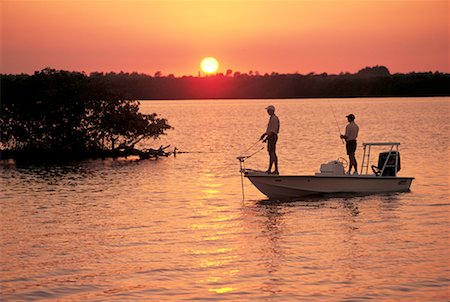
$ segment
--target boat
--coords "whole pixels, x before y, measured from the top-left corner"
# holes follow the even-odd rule
[[[337,194],[341,193],[368,194],[374,194],[396,192],[405,192],[409,191],[414,177],[400,177],[397,174],[401,167],[399,148],[400,143],[396,142],[371,142],[367,143],[363,143],[364,153],[361,168],[361,173],[352,175],[346,174],[345,169],[346,160],[342,158],[320,165],[320,172],[310,175],[275,175],[260,171],[245,168],[245,160],[249,157],[241,156],[237,158],[240,162],[242,176],[248,178],[251,183],[262,193],[271,199],[288,199],[301,197],[310,195]],[[378,161],[378,165],[371,165],[371,170],[369,174],[370,152],[373,147],[385,147],[389,150],[379,153]]]

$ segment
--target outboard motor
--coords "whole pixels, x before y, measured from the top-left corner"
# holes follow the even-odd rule
[[[391,151],[390,154],[389,159],[386,158],[388,158],[389,152],[383,152],[379,154],[378,165],[376,166],[372,166],[372,169],[377,176],[381,174],[381,171],[387,159],[387,161],[385,169],[382,175],[383,176],[395,176],[396,172],[400,171],[401,167],[400,158],[400,153],[396,151]],[[395,167],[396,158],[398,155],[397,163],[397,167]]]

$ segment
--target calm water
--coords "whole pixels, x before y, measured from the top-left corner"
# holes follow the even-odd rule
[[[167,118],[175,129],[159,140],[152,142],[153,148],[169,143],[188,153],[158,160],[91,160],[65,165],[18,165],[3,162],[0,166],[1,211],[0,250],[0,298],[4,300],[134,300],[303,301],[336,301],[387,300],[446,301],[450,298],[449,203],[449,98],[398,99],[282,100],[171,101],[142,102],[142,112],[156,112]],[[280,203],[269,202],[245,179],[245,201],[242,200],[239,165],[235,157],[254,143],[265,129],[268,117],[264,109],[270,103],[274,104],[281,121],[279,148],[280,172],[306,174],[317,172],[321,163],[346,155],[332,111],[338,116],[341,130],[346,126],[345,114],[354,113],[360,128],[358,160],[362,157],[361,143],[372,141],[401,141],[402,175],[416,177],[409,193],[344,198],[340,197]],[[247,167],[266,170],[268,158],[265,149],[249,159]],[[259,150],[257,145],[249,153]]]

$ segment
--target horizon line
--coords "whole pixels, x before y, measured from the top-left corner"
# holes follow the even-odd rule
[[[122,70],[118,71],[93,71],[87,72],[83,70],[79,70],[59,69],[48,66],[42,69],[30,73],[26,72],[12,73],[0,72],[0,75],[27,75],[31,76],[42,71],[47,70],[70,72],[78,72],[90,76],[94,74],[101,74],[105,75],[112,74],[134,74],[158,78],[158,77],[165,78],[184,78],[188,77],[197,78],[209,78],[219,76],[231,77],[244,76],[266,76],[289,75],[300,75],[304,76],[321,75],[333,76],[348,75],[355,75],[366,69],[373,69],[379,67],[387,69],[389,75],[404,74],[419,74],[423,73],[442,74],[450,74],[449,72],[437,70],[420,71],[398,72],[391,72],[388,67],[381,65],[376,65],[372,66],[366,66],[355,72],[343,71],[338,73],[320,72],[315,72],[313,71],[305,73],[300,73],[299,71],[291,72],[279,72],[275,71],[262,73],[256,70],[250,70],[247,72],[242,72],[238,70],[227,69],[226,72],[217,72],[213,74],[206,75],[199,71],[198,71],[197,75],[176,75],[173,73],[166,74],[161,71],[155,71],[153,74],[144,72],[132,71],[126,71]]]

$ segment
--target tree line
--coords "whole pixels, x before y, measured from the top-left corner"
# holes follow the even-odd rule
[[[359,97],[395,97],[418,96],[450,96],[450,74],[434,72],[399,74],[391,74],[385,66],[377,66],[363,68],[355,74],[345,73],[337,75],[319,74],[280,74],[276,73],[261,75],[257,73],[248,74],[236,72],[203,77],[185,76],[181,77],[163,76],[158,72],[153,76],[135,73],[91,73],[90,77],[104,80],[126,92],[135,99],[146,100],[161,99],[241,99],[264,98],[326,98]]]

